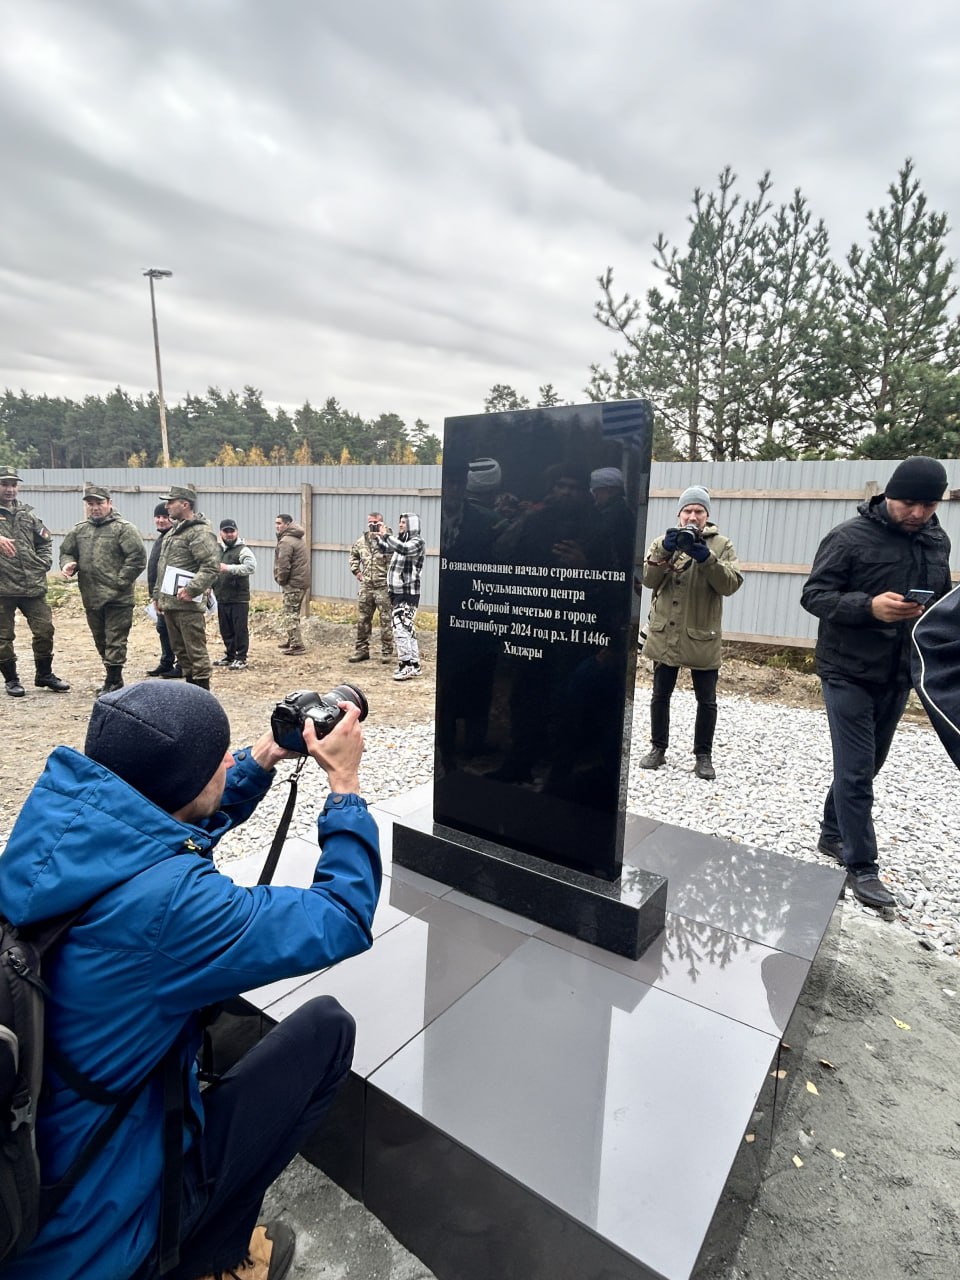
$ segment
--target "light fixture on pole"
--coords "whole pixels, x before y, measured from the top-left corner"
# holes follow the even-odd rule
[[[162,462],[165,467],[170,467],[170,462],[164,395],[163,390],[158,328],[155,302],[154,281],[158,279],[172,277],[172,271],[165,269],[149,268],[142,273],[149,279],[152,321],[156,362],[159,403],[162,455]]]

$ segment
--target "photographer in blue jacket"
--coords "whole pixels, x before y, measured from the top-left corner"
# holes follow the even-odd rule
[[[342,702],[343,719],[319,740],[309,718],[302,731],[307,753],[327,775],[331,792],[317,821],[321,854],[309,889],[275,886],[241,887],[214,868],[211,851],[226,832],[249,817],[272,785],[274,765],[289,756],[267,731],[252,748],[229,753],[229,720],[215,697],[197,685],[138,683],[98,699],[93,709],[83,754],[61,745],[53,752],[17,820],[0,860],[0,910],[17,926],[80,913],[44,965],[48,996],[44,1088],[36,1136],[44,1184],[60,1180],[112,1108],[73,1091],[54,1065],[58,1053],[112,1097],[140,1090],[118,1128],[23,1255],[4,1265],[4,1280],[152,1280],[162,1273],[185,1280],[218,1275],[280,1279],[292,1265],[294,1238],[284,1223],[256,1225],[264,1192],[314,1130],[351,1065],[355,1028],[351,1017],[329,996],[308,1002],[275,1028],[228,1073],[200,1095],[196,1063],[205,1009],[277,979],[311,973],[368,948],[381,879],[377,828],[358,792],[363,739],[358,707]],[[169,1086],[159,1064],[166,1063],[182,1098],[182,1168],[172,1206],[165,1174],[164,1120],[170,1116]],[[168,1233],[160,1220],[179,1216],[179,1261],[170,1269]]]

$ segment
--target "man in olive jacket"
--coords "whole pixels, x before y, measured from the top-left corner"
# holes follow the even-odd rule
[[[723,598],[736,593],[743,581],[732,542],[709,521],[711,502],[709,492],[701,486],[691,486],[679,496],[678,526],[656,539],[648,550],[643,572],[643,584],[654,591],[643,655],[655,663],[651,709],[651,751],[639,761],[642,768],[655,769],[663,765],[669,741],[670,702],[680,667],[690,668],[697,705],[694,733],[695,775],[710,781],[716,776],[711,757],[717,716],[716,689],[722,653],[721,619]]]
[[[205,595],[217,581],[221,559],[219,543],[207,518],[197,511],[197,495],[194,485],[172,485],[164,500],[174,525],[164,537],[154,590],[154,598],[166,621],[169,637],[177,659],[187,681],[208,690],[212,666],[207,647],[205,620]]]
[[[32,645],[36,672],[34,686],[47,688],[55,692],[66,692],[71,686],[52,672],[54,629],[52,614],[46,600],[47,575],[52,565],[52,542],[50,533],[32,507],[19,501],[17,495],[20,478],[13,468],[0,468],[0,669],[8,696],[25,697],[25,690],[19,679],[14,647],[15,615],[18,610],[26,620],[32,634]]]
[[[939,460],[918,456],[897,465],[883,493],[858,506],[857,515],[832,529],[821,542],[800,599],[804,608],[819,618],[815,668],[820,676],[833,749],[833,781],[825,800],[818,849],[846,866],[848,884],[858,901],[883,913],[894,909],[895,898],[879,878],[878,847],[872,816],[873,782],[885,761],[910,691],[911,631],[925,606],[908,598],[909,591],[929,591],[928,602],[937,600],[950,590],[950,541],[934,514],[948,482],[945,468]]]
[[[286,640],[279,645],[280,651],[290,657],[305,653],[300,624],[300,617],[304,598],[311,585],[310,551],[305,540],[305,529],[293,521],[292,514],[280,513],[275,520],[277,542],[274,558],[274,577],[282,592],[282,622],[287,634]]]
[[[136,527],[114,510],[109,488],[89,482],[84,485],[83,501],[87,517],[66,534],[61,546],[59,560],[61,572],[66,579],[77,579],[89,627],[106,672],[105,682],[98,693],[106,693],[123,688],[122,672],[126,661],[128,636],[132,624],[134,604],[134,584],[146,565],[146,553],[142,538]]]

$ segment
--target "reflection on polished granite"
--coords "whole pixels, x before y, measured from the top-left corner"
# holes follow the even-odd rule
[[[372,807],[384,840],[386,874],[372,950],[326,971],[248,993],[247,1000],[276,1022],[313,995],[332,993],[353,1013],[359,1028],[352,1077],[335,1110],[327,1137],[306,1152],[372,1209],[443,1280],[601,1276],[630,1280],[653,1276],[688,1280],[731,1169],[747,1153],[758,1169],[770,1131],[770,1074],[781,1036],[801,995],[842,886],[843,874],[645,819],[629,820],[624,864],[665,875],[671,892],[665,932],[638,961],[627,960],[390,864],[391,824],[423,805],[424,789]],[[298,838],[286,846],[276,880],[306,886],[312,877],[317,845]],[[244,864],[229,864],[225,869],[244,883]],[[748,1149],[741,1140],[748,1128],[759,1136]]]

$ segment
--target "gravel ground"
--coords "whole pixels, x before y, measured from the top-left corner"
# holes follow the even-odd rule
[[[642,690],[636,709],[628,807],[632,811],[731,840],[775,850],[806,861],[833,863],[815,851],[823,799],[831,777],[830,742],[824,712],[734,697],[723,698],[714,752],[718,780],[712,784],[693,777],[693,754],[678,746],[669,751],[664,769],[644,772],[635,764],[647,746],[648,706]],[[876,783],[875,823],[878,835],[882,876],[898,899],[898,921],[927,948],[960,955],[960,867],[956,855],[955,805],[957,774],[930,725],[902,723],[887,762]],[[431,722],[394,729],[370,720],[361,782],[370,803],[407,790],[432,777],[433,729]],[[252,820],[221,842],[220,861],[266,849],[286,797],[286,787],[275,787]],[[318,771],[310,767],[304,773],[293,831],[310,837],[324,792]],[[692,693],[678,689],[672,704],[672,734],[675,744],[691,743],[695,705]],[[875,915],[849,897],[848,910]]]

